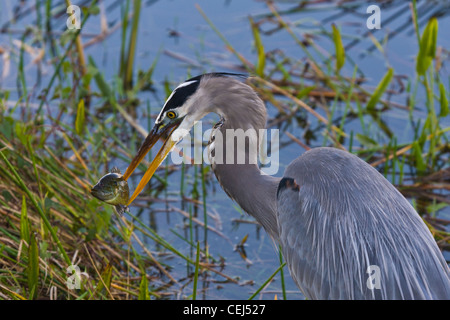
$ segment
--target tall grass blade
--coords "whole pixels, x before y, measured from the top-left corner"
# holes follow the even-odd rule
[[[61,68],[71,49],[74,44],[77,40],[79,35],[85,24],[90,15],[88,10],[87,14],[85,14],[81,23],[81,28],[79,29],[74,33],[70,43],[55,69],[51,78],[45,90],[45,92],[49,92],[52,87],[55,80],[58,75],[59,78],[59,75]],[[40,114],[44,105],[46,101],[46,99],[41,99],[41,101],[38,107],[36,114]],[[98,0],[92,0],[90,8],[96,6]]]
[[[139,289],[139,293],[138,300],[150,300],[150,297],[148,289],[148,280],[146,275],[145,272],[142,276]]]
[[[22,198],[21,218],[20,229],[21,239],[25,241],[28,245],[30,242],[30,229],[28,217],[27,212],[26,199],[24,195]]]
[[[248,300],[252,300],[258,295],[260,291],[264,289],[265,287],[275,276],[286,264],[286,262],[285,262],[277,268],[274,272],[255,292]]]
[[[126,0],[125,8],[123,12],[122,21],[122,27],[120,55],[119,62],[119,77],[123,78],[124,77],[125,67],[125,44],[127,36],[128,21],[129,21],[128,17],[128,13],[130,4],[130,0]]]
[[[67,265],[71,265],[71,261],[67,254],[58,237],[55,230],[50,223],[45,213],[37,202],[35,198],[10,162],[8,160],[0,149],[0,156],[6,164],[9,169],[13,174],[17,181],[15,181],[22,190],[26,193],[28,197],[32,202],[39,214],[47,229],[50,233],[52,238],[55,242]]]
[[[24,66],[24,61],[25,43],[25,39],[26,35],[24,34],[21,40],[20,54],[18,70],[18,77],[17,81],[18,85],[18,90],[19,94],[25,98],[25,102],[29,102],[27,97],[28,95],[26,82],[26,78]],[[21,88],[22,90],[19,89]]]
[[[282,267],[280,270],[280,272],[281,284],[283,300],[287,300],[286,289],[285,285],[284,272]],[[279,257],[280,265],[284,264],[283,263],[283,259],[282,250],[281,246],[279,246]]]
[[[264,72],[266,61],[266,57],[264,48],[258,26],[255,23],[251,17],[249,18],[251,25],[252,31],[255,43],[255,46],[257,51],[257,55],[256,74],[261,77],[264,77]]]
[[[128,50],[126,65],[125,76],[124,83],[125,89],[132,89],[132,82],[133,68],[134,62],[137,43],[137,39],[141,4],[141,0],[134,0],[133,5],[133,19],[129,45]]]
[[[420,42],[420,36],[418,22],[418,17],[416,0],[412,0],[412,18],[416,35],[418,42],[419,44]]]
[[[29,299],[36,299],[38,291],[39,271],[39,250],[38,246],[37,241],[34,234],[30,235],[30,240],[28,252],[28,265],[27,272],[29,292],[30,292]]]
[[[198,241],[197,240],[196,255],[195,270],[193,284],[193,289],[192,300],[196,300],[197,294],[197,287],[198,281],[199,267],[200,249],[200,242]]]
[[[75,43],[76,48],[78,55],[78,60],[81,73],[82,77],[86,72],[86,66],[84,50],[83,45],[81,39],[80,33],[77,33]],[[66,0],[66,6],[69,7],[71,6],[71,2],[70,0]],[[79,21],[79,22],[81,26],[81,21]],[[68,14],[71,15],[71,13]]]
[[[444,86],[443,83],[440,83],[439,87],[440,93],[440,112],[439,117],[446,117],[449,113],[449,102],[447,98],[447,94]]]

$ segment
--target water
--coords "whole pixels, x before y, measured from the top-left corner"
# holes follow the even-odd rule
[[[252,45],[253,39],[248,19],[249,15],[256,17],[270,12],[265,3],[260,1],[160,0],[144,2],[141,13],[137,52],[136,69],[147,70],[154,60],[158,59],[153,77],[156,94],[139,93],[143,112],[146,104],[150,105],[152,114],[158,114],[165,98],[163,80],[168,79],[174,86],[187,78],[187,74],[194,75],[211,71],[241,71],[239,62],[205,21],[194,4],[198,4],[237,51],[252,62],[256,62],[256,55]],[[278,253],[274,244],[264,231],[254,224],[232,222],[243,219],[252,221],[222,190],[215,179],[211,178],[207,188],[207,210],[217,216],[208,218],[208,225],[220,231],[223,236],[211,231],[207,233],[208,250],[212,257],[225,259],[223,273],[237,280],[238,284],[226,282],[221,275],[211,273],[206,277],[201,276],[198,296],[203,299],[247,299],[280,265]],[[418,46],[410,24],[392,37],[393,32],[406,23],[411,15],[406,1],[397,1],[395,6],[382,8],[381,29],[372,33],[383,45],[384,51],[368,51],[374,44],[367,34],[366,20],[369,15],[365,13],[367,5],[361,1],[362,5],[356,8],[354,13],[343,14],[332,6],[325,4],[318,10],[311,10],[286,16],[287,20],[300,23],[292,29],[301,38],[300,31],[307,30],[316,37],[315,41],[322,52],[334,51],[333,43],[320,33],[324,30],[331,30],[331,23],[341,26],[345,44],[349,44],[354,39],[360,39],[348,53],[352,60],[359,65],[368,79],[367,87],[374,87],[386,72],[386,65],[392,65],[397,73],[412,76],[415,65],[413,58],[416,54]],[[191,203],[180,200],[181,170],[170,175],[168,188],[159,195],[170,202],[153,202],[149,208],[131,207],[132,214],[137,214],[150,225],[166,240],[185,254],[195,258],[195,250],[179,237],[204,242],[204,228],[195,225],[191,234],[186,225],[189,221],[177,211],[165,211],[172,206],[189,212]],[[105,41],[86,48],[86,54],[95,58],[97,65],[104,73],[106,81],[113,81],[118,69],[118,59],[121,41],[120,29],[107,37]],[[304,53],[293,42],[292,37],[284,31],[261,37],[267,52],[281,48],[290,57],[304,58]],[[412,129],[405,124],[408,114],[401,109],[394,109],[382,116],[391,128],[395,128],[399,143],[411,141]],[[282,143],[290,143],[281,151],[280,168],[277,176],[282,176],[285,167],[304,151],[281,133]],[[450,48],[450,39],[447,31],[450,27],[449,10],[447,6],[439,20],[440,29],[438,43],[445,48]],[[273,281],[257,298],[268,299],[281,298],[281,283],[279,273]],[[173,268],[173,274],[186,275],[186,261],[172,256],[161,256],[161,260]],[[0,88],[14,91],[16,84],[17,57],[13,58],[10,75],[0,82]],[[102,5],[109,23],[113,24],[121,19],[120,6],[113,7],[110,1]],[[184,298],[192,294],[192,284],[185,286],[186,281],[182,281],[171,288],[174,293],[172,299]],[[187,167],[184,179],[186,184],[185,193],[189,194],[193,190],[199,168]],[[285,268],[284,275],[288,299],[303,299]],[[100,32],[100,19],[98,15],[88,21],[82,34],[96,34]],[[31,63],[31,57],[26,56],[26,79],[28,84],[33,84],[36,76],[36,66]],[[5,1],[0,12],[0,27],[9,19],[14,2]],[[18,20],[13,29],[19,29],[35,23],[35,17]],[[245,244],[246,259],[241,257],[235,246],[247,235],[248,239]],[[52,65],[44,65],[42,82],[46,84],[52,72]],[[345,127],[358,133],[363,129],[356,119]],[[65,17],[51,22],[56,29],[63,31],[65,27]],[[10,36],[0,33],[0,45],[12,46]],[[293,8],[292,1],[281,1],[276,5],[280,10]],[[347,63],[342,72],[351,78],[353,71],[352,63]],[[300,138],[302,129],[295,124],[288,130]],[[421,105],[426,99],[419,94],[418,115],[426,111]],[[392,97],[399,104],[405,104],[405,93]],[[114,159],[111,167],[115,165],[124,170],[128,164]],[[269,104],[269,114],[272,118],[277,114],[276,109]],[[197,209],[198,219],[203,221],[203,210],[201,205]],[[311,144],[318,147],[323,144],[322,136]],[[423,6],[424,17],[429,16],[433,11]],[[450,214],[448,210],[443,210],[442,217],[448,219]],[[130,179],[131,188],[137,185],[137,179]],[[210,116],[208,121],[215,121],[218,117]],[[147,128],[147,118],[140,123]],[[150,243],[150,250],[160,251]],[[383,41],[389,34],[388,41],[386,46]],[[425,1],[419,1],[420,9]]]

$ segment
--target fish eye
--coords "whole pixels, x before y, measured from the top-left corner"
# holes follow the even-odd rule
[[[166,113],[166,116],[170,119],[172,119],[176,118],[176,113],[172,111],[170,111]]]

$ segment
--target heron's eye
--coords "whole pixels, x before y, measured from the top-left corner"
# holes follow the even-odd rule
[[[168,111],[170,112],[167,112],[166,116],[170,119],[172,119],[176,118],[176,113],[172,111]]]

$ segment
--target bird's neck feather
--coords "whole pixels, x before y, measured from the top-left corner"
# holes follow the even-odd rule
[[[250,92],[246,92],[245,99],[238,99],[231,90],[227,96],[226,105],[217,103],[218,108],[214,111],[221,115],[223,123],[212,134],[214,152],[214,157],[211,161],[213,170],[220,184],[227,194],[260,223],[273,239],[278,240],[278,231],[276,215],[277,205],[276,193],[280,179],[265,174],[259,169],[257,158],[259,147],[259,140],[260,130],[265,128],[266,118],[266,110],[263,103],[249,86]],[[257,149],[250,152],[250,147],[247,139],[245,145],[245,160],[243,164],[237,162],[236,149],[242,151],[242,145],[236,137],[238,128],[248,133],[252,130],[257,140]],[[222,161],[214,162],[220,154],[222,149]],[[234,147],[234,152],[229,153],[231,143]],[[219,132],[223,140],[218,139]],[[232,159],[231,164],[228,160]]]
[[[280,179],[272,176],[263,174],[257,165],[241,164],[232,165],[228,164],[214,165],[213,170],[219,182],[226,193],[235,201],[239,204],[241,208],[256,219],[264,228],[273,239],[278,240],[277,211],[277,204],[276,193]]]

